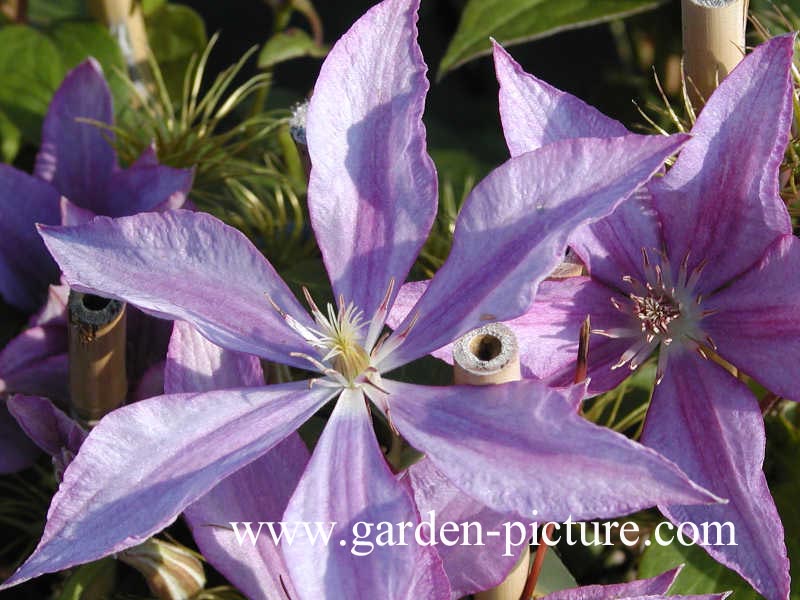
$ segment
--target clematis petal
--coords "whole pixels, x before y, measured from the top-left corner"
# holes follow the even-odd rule
[[[212,489],[224,478],[260,457],[285,438],[331,398],[331,389],[318,387],[309,389],[308,381],[265,387],[163,396],[141,401],[114,411],[102,419],[83,444],[79,453],[64,473],[64,479],[51,504],[43,537],[34,553],[12,577],[0,586],[1,590],[48,572],[53,572],[98,559],[142,542],[171,523],[187,506]]]
[[[580,385],[567,392],[553,389],[533,380],[488,387],[458,386],[438,388],[406,384],[384,379],[381,386],[390,394],[385,400],[394,424],[411,445],[427,454],[431,461],[457,486],[492,509],[530,519],[534,510],[539,521],[564,521],[570,514],[575,521],[625,514],[660,503],[669,498],[684,498],[687,503],[714,502],[716,498],[689,481],[677,467],[654,452],[612,431],[592,424],[577,414],[574,408],[584,392]]]
[[[570,238],[570,245],[582,260],[593,278],[604,283],[612,288],[621,288],[623,276],[630,276],[640,281],[646,281],[643,251],[648,253],[649,259],[654,260],[663,249],[663,245],[658,214],[653,207],[652,196],[648,189],[643,187],[636,191],[633,197],[624,203],[605,219],[578,229]]]
[[[556,387],[571,385],[575,374],[580,329],[587,315],[591,316],[592,330],[610,331],[631,328],[631,320],[614,308],[611,300],[625,301],[617,292],[587,277],[571,277],[561,280],[545,280],[540,284],[535,301],[522,316],[505,322],[514,332],[518,341],[522,371],[525,377],[534,377]],[[613,338],[596,334],[590,338],[588,377],[590,381],[588,389],[591,394],[604,392],[614,388],[629,375],[629,371],[621,369],[610,370],[634,341],[629,337]],[[421,281],[403,285],[387,320],[389,327],[396,328],[411,311],[426,289],[429,282]],[[430,353],[436,357],[453,365],[452,343]],[[640,337],[636,328],[636,340]]]
[[[176,321],[173,326],[172,334],[170,339],[164,378],[165,392],[169,394],[188,392],[201,392],[231,388],[264,386],[264,376],[259,359],[252,355],[243,354],[222,349],[199,335],[193,326],[183,321]]]
[[[270,264],[241,233],[209,215],[181,210],[162,213],[147,213],[113,220],[100,216],[87,225],[71,228],[41,228],[41,234],[73,288],[127,301],[153,314],[188,321],[213,342],[229,349],[254,354],[282,363],[308,368],[306,361],[289,356],[291,352],[315,353],[270,304],[268,298],[298,321],[313,326],[312,322]]]
[[[66,327],[62,325],[29,328],[10,341],[0,352],[0,393],[22,393],[32,395],[44,395],[55,400],[66,400],[68,381],[67,348],[68,344]]]
[[[441,347],[486,321],[501,321],[517,317],[529,307],[538,285],[562,261],[569,236],[576,228],[606,216],[659,168],[665,159],[684,143],[686,136],[664,137],[630,135],[623,138],[569,140],[557,142],[512,159],[494,171],[473,190],[459,214],[452,251],[412,313],[396,330],[395,336],[404,336],[405,340],[381,367],[387,369],[401,365]],[[404,330],[418,316],[418,321],[409,333]]]
[[[762,470],[765,446],[764,424],[757,402],[747,387],[715,364],[679,347],[670,350],[669,364],[662,382],[655,390],[642,437],[643,442],[679,465],[691,478],[729,501],[727,504],[701,507],[667,504],[660,509],[674,523],[730,523],[734,529],[736,545],[707,545],[703,547],[714,559],[738,572],[769,600],[787,600],[789,593],[789,566],[782,525]],[[728,543],[729,528],[724,526],[722,543]]]
[[[593,600],[630,599],[638,597],[661,597],[666,596],[669,589],[676,579],[682,567],[678,567],[655,577],[621,584],[605,585],[594,585],[554,592],[545,596],[545,600]]]
[[[503,581],[516,564],[522,551],[528,551],[527,544],[522,544],[512,556],[506,556],[505,540],[498,537],[482,536],[483,546],[477,545],[477,535],[473,531],[471,539],[463,539],[475,545],[458,544],[452,545],[444,543],[441,539],[436,547],[450,582],[452,599],[456,600],[468,595],[497,586]],[[500,531],[504,523],[513,521],[515,517],[492,511],[454,486],[433,464],[429,459],[425,458],[408,469],[415,502],[422,518],[427,521],[432,515],[438,523],[450,522],[459,524],[480,523],[482,532]]]
[[[8,402],[8,409],[31,440],[46,453],[52,456],[60,456],[63,448],[76,455],[88,433],[49,400],[45,398],[18,395],[11,398]]]
[[[283,521],[289,524],[321,524],[325,527],[335,522],[329,542],[314,540],[299,526],[294,542],[281,545],[300,598],[339,598],[371,600],[378,598],[449,600],[451,591],[440,560],[433,546],[416,544],[412,531],[405,533],[405,545],[380,545],[380,523],[397,530],[399,523],[418,524],[419,516],[411,497],[404,486],[392,474],[377,443],[363,394],[358,390],[346,389],[341,395],[320,439],[309,464],[287,508]],[[399,533],[395,530],[395,542],[399,542]]]
[[[706,260],[710,264],[700,281],[698,291],[705,296],[753,265],[776,238],[792,231],[791,222],[785,205],[778,193],[778,171],[787,142],[793,113],[791,70],[794,38],[790,35],[775,38],[759,46],[728,75],[709,99],[692,130],[692,138],[666,176],[651,185],[656,207],[662,218],[665,241],[676,270],[687,255],[690,272]],[[769,114],[770,118],[753,121],[754,114]]]
[[[90,222],[96,215],[93,211],[80,207],[70,201],[64,196],[60,200],[61,225],[66,226],[75,226],[84,224]]]
[[[9,411],[4,400],[0,399],[0,474],[8,474],[17,472],[33,465],[39,455],[39,450],[23,431]]]
[[[597,333],[590,336],[588,356],[588,392],[593,395],[613,389],[631,374],[629,368],[611,370],[622,355],[640,336],[637,323],[633,323],[630,317],[613,308],[612,300],[623,303],[627,300],[613,290],[587,277],[573,277],[560,280],[544,281],[540,286],[535,300],[526,313],[507,323],[517,337],[524,376],[534,376],[551,386],[562,387],[570,385],[575,376],[581,325],[589,315],[592,331],[611,332],[622,337],[613,338]],[[620,333],[628,330],[632,331],[630,338]]]
[[[7,165],[0,165],[0,237],[0,295],[8,303],[27,312],[34,312],[44,300],[48,284],[57,280],[59,270],[36,233],[35,223],[59,224],[60,220],[59,209],[59,193],[50,185]]]
[[[41,147],[36,159],[35,176],[52,183],[56,189],[80,207],[99,213],[106,200],[109,179],[116,166],[116,154],[110,142],[113,138],[113,132],[101,125],[113,123],[113,111],[111,94],[98,62],[90,58],[68,73],[52,100],[43,124]]]
[[[181,208],[191,187],[194,174],[193,169],[177,169],[161,165],[153,166],[137,162],[128,169],[115,171],[110,180],[110,192],[107,196],[105,205],[99,208],[98,214],[114,217],[128,216],[141,212],[149,212]]]
[[[260,600],[286,600],[280,585],[285,586],[291,597],[296,597],[279,549],[263,535],[255,545],[238,544],[229,522],[280,521],[292,493],[308,461],[309,452],[297,433],[293,433],[265,455],[225,479],[184,511],[184,516],[204,557],[250,598]],[[234,387],[263,385],[263,375],[258,358],[224,350],[212,344],[199,335],[190,324],[178,321],[175,325],[170,343],[165,382],[168,393],[205,391]]]
[[[495,70],[500,87],[499,98],[500,113],[505,139],[513,157],[536,149],[556,141],[584,137],[606,138],[623,136],[629,133],[622,124],[604,115],[598,110],[572,95],[557,89],[525,71],[500,44],[493,42]]]
[[[392,277],[398,285],[403,282],[430,230],[437,209],[437,179],[434,166],[427,153],[422,115],[428,86],[426,68],[416,40],[418,0],[385,0],[367,12],[334,46],[323,65],[308,109],[307,136],[312,166],[308,192],[311,220],[335,293],[356,304],[369,319],[382,302]]]
[[[800,359],[800,276],[800,241],[791,234],[778,239],[755,267],[703,303],[705,310],[716,311],[702,322],[703,329],[715,342],[722,356],[780,396],[800,402],[800,382],[797,377],[797,366]]]

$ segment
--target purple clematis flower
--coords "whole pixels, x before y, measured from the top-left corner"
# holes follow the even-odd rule
[[[45,298],[49,283],[57,281],[59,270],[36,232],[35,223],[75,224],[88,221],[96,214],[119,216],[182,206],[192,183],[193,172],[159,165],[152,146],[129,169],[120,169],[112,144],[113,132],[100,126],[113,124],[112,98],[98,62],[89,59],[70,72],[54,95],[43,125],[42,146],[37,157],[34,177],[7,165],[0,165],[0,298],[25,311],[34,311]],[[43,314],[48,315],[46,324],[41,315],[34,317],[28,328],[10,342],[0,354],[0,426],[8,435],[0,435],[0,472],[11,472],[30,465],[36,454],[7,412],[3,397],[16,393],[46,396],[57,401],[66,399],[67,373],[66,286],[52,287]],[[141,315],[131,314],[132,330],[160,335],[153,327],[141,327]]]
[[[530,374],[563,384],[575,362],[577,331],[587,313],[604,337],[592,338],[589,375],[594,393],[611,389],[658,349],[657,382],[641,440],[678,464],[695,480],[731,502],[705,507],[667,504],[660,508],[674,522],[733,522],[738,545],[704,546],[716,560],[735,570],[769,600],[789,598],[789,569],[783,529],[762,470],[765,443],[763,419],[756,399],[747,386],[709,357],[720,356],[782,397],[800,400],[797,366],[800,356],[800,243],[792,234],[791,220],[779,194],[778,171],[787,141],[792,114],[791,69],[794,37],[786,36],[768,41],[743,60],[712,95],[693,128],[692,138],[665,177],[656,179],[609,218],[579,231],[570,242],[592,275],[543,284],[531,309],[514,323],[523,347],[523,361]],[[526,74],[501,47],[494,47],[503,126],[512,156],[585,136],[626,136],[624,127],[573,97]]]
[[[613,140],[569,140],[513,159],[489,175],[472,193],[460,215],[452,253],[407,321],[392,335],[381,335],[387,313],[430,229],[436,210],[436,173],[426,151],[422,114],[427,86],[424,63],[416,41],[417,0],[384,0],[360,19],[332,50],[324,64],[309,107],[307,137],[313,167],[308,191],[311,219],[338,303],[321,311],[309,296],[311,315],[304,311],[274,270],[241,233],[206,215],[179,210],[113,219],[98,217],[88,224],[69,228],[42,227],[47,245],[73,288],[125,300],[153,314],[188,321],[213,344],[315,372],[310,380],[270,386],[162,396],[127,406],[105,417],[83,444],[52,503],[45,532],[36,552],[2,588],[127,548],[159,531],[221,481],[264,456],[331,400],[336,400],[329,421],[287,506],[285,522],[338,522],[329,546],[300,536],[282,550],[299,598],[450,598],[450,588],[436,549],[427,545],[378,546],[370,556],[357,557],[350,550],[350,533],[355,522],[418,523],[419,515],[408,487],[389,469],[373,432],[371,405],[456,486],[491,509],[530,518],[535,509],[541,519],[583,519],[627,513],[657,503],[713,502],[717,498],[690,483],[680,470],[654,452],[579,417],[575,409],[584,388],[557,391],[532,380],[489,388],[435,388],[396,382],[383,374],[446,344],[485,320],[514,318],[529,306],[537,284],[559,263],[572,230],[608,214],[657,170],[686,140],[633,135]]]
[[[0,296],[11,305],[30,312],[36,310],[45,297],[47,285],[58,280],[58,269],[35,230],[35,224],[75,224],[88,221],[95,215],[121,216],[182,206],[191,185],[193,174],[191,170],[175,169],[158,164],[154,147],[149,149],[128,169],[120,169],[113,145],[113,132],[99,125],[113,125],[112,98],[100,66],[94,59],[88,59],[68,73],[52,100],[43,124],[42,141],[33,176],[6,165],[0,165]]]

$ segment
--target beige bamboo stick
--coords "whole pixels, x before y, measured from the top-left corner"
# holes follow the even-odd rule
[[[742,60],[745,50],[745,34],[748,4],[748,0],[682,0],[683,45],[684,51],[684,72],[690,99],[695,109],[699,111],[722,79]]]
[[[517,340],[512,330],[502,323],[493,323],[476,329],[459,339],[454,346],[454,382],[459,385],[491,385],[521,380],[520,364]],[[505,580],[495,588],[474,594],[475,600],[518,600],[524,588],[528,573],[530,561],[530,551],[526,548],[522,553],[519,560]]]
[[[92,426],[107,413],[123,405],[127,394],[127,382],[125,366],[126,324],[126,307],[122,302],[71,291],[68,302],[69,318],[69,377],[72,412],[74,416],[88,426]]]
[[[141,80],[149,81],[149,57],[150,51],[141,4],[132,0],[89,0],[89,8],[94,18],[106,25],[120,46],[128,67],[129,75],[133,81]]]

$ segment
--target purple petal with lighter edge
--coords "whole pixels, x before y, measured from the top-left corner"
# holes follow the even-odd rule
[[[230,522],[280,521],[292,493],[308,461],[309,452],[297,433],[293,433],[265,455],[231,475],[184,511],[184,516],[205,559],[248,597],[255,600],[287,600],[280,586],[285,586],[291,597],[296,596],[280,551],[265,534],[255,544],[239,544],[231,528]],[[167,393],[209,391],[213,389],[263,385],[263,375],[258,357],[223,350],[204,339],[188,323],[177,321],[174,327],[170,344],[165,382]]]
[[[14,417],[31,440],[46,453],[55,457],[61,455],[63,448],[76,455],[88,433],[49,400],[45,398],[18,395],[11,398],[8,402],[9,411]]]
[[[411,314],[397,329],[394,335],[404,335],[411,318],[419,319],[402,344],[380,367],[387,369],[401,365],[439,348],[485,322],[507,320],[521,315],[530,305],[538,285],[563,259],[569,237],[576,228],[605,217],[652,175],[686,140],[685,136],[664,137],[631,135],[621,138],[560,141],[510,160],[494,171],[473,190],[459,214],[450,255]]]
[[[98,213],[106,201],[109,179],[117,165],[115,152],[110,142],[114,136],[112,131],[102,125],[111,125],[113,121],[112,98],[100,66],[96,60],[90,58],[69,72],[53,97],[43,124],[41,147],[36,159],[35,176],[53,184],[57,190],[77,205]]]
[[[545,600],[597,600],[628,599],[638,597],[661,597],[666,596],[669,589],[675,581],[682,567],[680,566],[655,577],[621,584],[605,585],[594,585],[554,592],[545,596]]]
[[[8,474],[17,472],[33,465],[40,452],[36,446],[23,431],[8,410],[5,400],[0,399],[0,474]]]
[[[679,465],[695,481],[730,501],[726,504],[700,507],[669,504],[660,506],[663,513],[674,523],[731,523],[737,545],[710,545],[702,546],[714,559],[739,573],[769,600],[787,600],[789,596],[789,566],[782,524],[762,471],[765,445],[764,423],[757,401],[748,388],[719,366],[681,347],[670,347],[669,362],[663,381],[656,387],[642,436],[643,442]],[[722,526],[722,544],[728,543],[731,528]]]
[[[800,355],[800,240],[789,234],[777,240],[758,264],[751,270],[705,301],[703,307],[715,312],[702,321],[703,330],[711,336],[722,356],[776,394],[800,402],[800,383],[797,376],[798,362]]]
[[[58,571],[107,556],[140,543],[172,523],[186,507],[215,487],[220,481],[263,455],[293,432],[331,398],[332,390],[320,387],[309,389],[307,381],[266,387],[161,396],[136,403],[111,412],[94,428],[65,472],[63,482],[53,499],[42,539],[33,554],[0,589],[5,589],[45,573]]]
[[[500,115],[506,142],[513,157],[536,149],[556,141],[584,137],[606,138],[623,136],[629,133],[622,124],[604,115],[599,111],[576,97],[564,92],[525,72],[504,48],[493,41],[495,70],[500,87],[499,98]]]
[[[429,522],[433,518],[440,525],[446,522],[456,523],[467,528],[467,535],[455,544],[444,543],[439,532],[439,543],[436,547],[450,582],[452,600],[495,587],[504,580],[516,564],[522,551],[528,551],[527,543],[522,543],[511,556],[506,556],[505,540],[498,537],[486,536],[485,532],[500,531],[504,523],[515,520],[514,516],[492,511],[454,486],[433,464],[429,459],[424,458],[409,468],[407,474],[410,479],[415,501],[422,519]],[[473,523],[479,524],[482,534],[480,538],[483,545],[477,545],[478,539]],[[457,539],[461,532],[451,535],[448,541]]]
[[[339,598],[373,600],[377,598],[450,600],[450,588],[440,559],[433,546],[416,544],[413,538],[413,528],[419,521],[419,515],[406,487],[396,480],[389,468],[377,443],[363,393],[359,390],[344,389],[316,447],[310,463],[291,500],[283,519],[287,523],[334,524],[330,541],[314,540],[300,527],[293,542],[281,546],[300,598]],[[406,544],[376,545],[378,523],[387,523],[394,528],[399,523],[410,523],[412,528],[404,531]],[[359,530],[359,522],[368,524]]]
[[[392,277],[399,288],[427,237],[437,210],[437,179],[434,165],[427,153],[422,115],[428,86],[426,68],[417,41],[416,23],[419,0],[385,0],[368,11],[334,46],[323,65],[308,108],[307,139],[313,169],[310,176],[308,199],[311,220],[335,293],[356,304],[370,319],[383,299]]]
[[[269,298],[298,321],[313,326],[313,322],[269,263],[241,232],[206,214],[180,210],[161,213],[146,213],[114,220],[100,216],[87,225],[70,228],[41,227],[41,234],[72,288],[126,301],[154,315],[188,321],[213,342],[230,349],[257,355],[281,363],[308,369],[307,361],[289,356],[293,352],[316,353],[285,321],[270,303]]]
[[[28,312],[34,312],[45,299],[48,284],[57,281],[58,269],[35,231],[35,223],[59,224],[60,220],[59,207],[59,194],[52,186],[8,165],[0,165],[0,297],[13,306]]]
[[[751,267],[778,237],[793,232],[788,212],[778,192],[778,172],[788,140],[793,111],[791,69],[794,44],[794,35],[776,37],[760,45],[727,76],[709,99],[692,129],[692,138],[665,177],[650,185],[662,221],[665,241],[675,272],[686,255],[690,272],[704,261],[709,264],[700,280],[698,292],[707,295]],[[770,118],[753,121],[753,115],[769,114]]]
[[[394,424],[409,443],[423,452],[452,483],[493,510],[540,521],[563,521],[571,516],[576,521],[617,516],[679,498],[688,503],[714,502],[718,499],[693,483],[673,464],[652,451],[610,430],[594,425],[577,414],[576,407],[584,392],[582,385],[567,391],[551,389],[536,381],[530,380],[489,387],[455,386],[438,388],[407,384],[384,379],[381,386],[390,394],[379,399],[382,410],[388,409]]]

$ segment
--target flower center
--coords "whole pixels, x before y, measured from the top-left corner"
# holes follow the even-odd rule
[[[634,338],[635,340],[611,369],[617,369],[627,364],[631,370],[635,369],[651,355],[661,343],[667,346],[677,339],[690,344],[699,344],[703,339],[713,347],[713,341],[707,338],[700,327],[700,322],[708,313],[701,309],[702,299],[695,289],[704,265],[702,264],[689,274],[688,269],[688,256],[684,259],[677,274],[673,275],[668,258],[660,253],[660,262],[651,262],[647,249],[642,249],[644,282],[629,276],[622,277],[629,290],[627,303],[612,298],[612,302],[618,310],[632,318],[631,326],[607,330],[598,330],[594,332],[614,338]],[[663,374],[666,364],[666,352],[659,355],[659,379]]]

